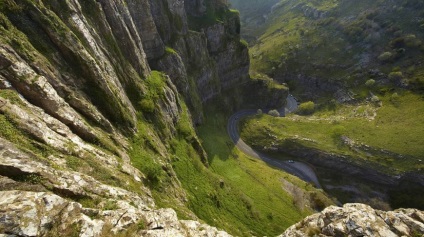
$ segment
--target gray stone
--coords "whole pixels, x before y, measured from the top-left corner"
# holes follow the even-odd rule
[[[306,218],[297,224],[290,227],[280,236],[283,237],[306,236],[318,235],[321,236],[351,236],[384,237],[415,236],[424,234],[424,223],[422,217],[424,212],[414,209],[400,209],[393,211],[387,211],[387,212],[376,210],[364,204],[353,203],[351,204],[346,204],[342,207],[331,206],[327,208],[320,213],[315,214]]]

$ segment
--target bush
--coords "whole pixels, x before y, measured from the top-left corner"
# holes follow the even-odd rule
[[[397,104],[399,102],[400,98],[400,95],[399,97],[398,92],[397,94],[396,92],[392,94],[390,98],[390,101],[395,104]]]
[[[154,112],[155,108],[155,106],[154,102],[150,99],[144,98],[146,99],[142,99],[139,103],[140,108],[141,106],[142,111],[150,113]]]
[[[142,169],[142,171],[146,176],[147,179],[150,183],[151,184],[155,186],[156,185],[159,183],[163,174],[163,171],[161,166],[159,165],[161,164],[157,164],[154,162],[150,162],[152,163],[146,163]]]
[[[315,103],[311,101],[309,101],[304,103],[303,103],[299,105],[298,109],[298,113],[304,115],[308,115],[314,113],[315,109]]]
[[[276,110],[271,110],[267,113],[270,115],[275,117],[279,117],[280,115],[280,113]]]
[[[375,84],[375,80],[374,79],[370,79],[366,81],[365,85],[370,88],[374,86]]]
[[[418,39],[417,38],[414,34],[410,34],[410,35],[405,36],[404,40],[407,47],[412,47],[410,48],[419,47],[422,43],[422,41]]]
[[[380,61],[387,62],[392,60],[394,55],[390,52],[385,52],[381,54],[381,56],[380,54],[378,58]]]
[[[390,80],[394,81],[398,81],[402,79],[403,77],[403,73],[399,71],[394,71],[390,73],[389,74],[388,76]]]
[[[263,113],[264,112],[260,109],[258,109],[257,112],[258,115],[262,115]]]

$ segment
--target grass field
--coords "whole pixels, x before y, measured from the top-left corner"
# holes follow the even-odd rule
[[[348,155],[354,159],[365,159],[393,168],[398,172],[424,170],[424,161],[421,160],[424,155],[424,116],[424,102],[422,96],[405,91],[401,91],[396,102],[392,102],[389,95],[381,96],[383,106],[379,107],[366,103],[355,105],[343,105],[334,110],[325,109],[318,111],[313,116],[306,116],[290,115],[285,118],[277,118],[265,115],[257,116],[245,121],[242,127],[242,137],[251,144],[261,146],[277,142],[282,145],[286,139],[294,139],[305,146],[344,155]],[[349,138],[358,147],[368,149],[369,152],[353,149],[342,143],[342,136]],[[273,138],[267,134],[276,134],[277,139]]]

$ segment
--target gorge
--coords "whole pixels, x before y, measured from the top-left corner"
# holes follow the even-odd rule
[[[289,93],[286,84],[276,82],[264,73],[252,73],[247,41],[241,39],[240,12],[230,9],[226,1],[218,0],[0,0],[0,236],[273,236],[281,234],[287,229],[283,236],[302,236],[323,233],[330,236],[351,233],[381,236],[416,235],[424,233],[424,213],[415,209],[402,209],[388,212],[376,210],[362,204],[347,204],[343,207],[335,207],[336,200],[311,184],[244,154],[233,144],[226,131],[227,121],[231,114],[242,109],[282,108]],[[374,220],[362,233],[359,227],[369,220]],[[339,226],[348,221],[348,227]]]

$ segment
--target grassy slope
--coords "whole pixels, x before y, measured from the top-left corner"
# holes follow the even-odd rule
[[[263,26],[262,32],[251,48],[252,71],[273,75],[277,74],[284,76],[300,74],[328,81],[342,81],[346,88],[351,88],[358,93],[357,99],[364,102],[370,91],[364,84],[370,78],[375,79],[378,89],[374,88],[373,92],[383,99],[383,107],[379,109],[369,105],[340,106],[336,111],[324,110],[311,117],[302,117],[294,116],[282,120],[264,116],[259,126],[249,121],[244,128],[243,133],[250,141],[259,145],[269,144],[271,138],[259,134],[267,127],[283,138],[289,138],[296,135],[314,140],[316,142],[298,141],[304,145],[328,151],[378,162],[388,167],[393,166],[401,171],[417,170],[424,167],[418,160],[424,155],[422,134],[424,126],[422,116],[424,107],[421,95],[423,86],[423,68],[421,64],[423,44],[419,42],[423,37],[422,29],[424,22],[417,19],[424,14],[421,1],[414,0],[402,1],[341,1],[325,0],[305,1],[281,0],[278,7],[274,8],[274,12]],[[369,156],[364,152],[356,152],[341,144],[339,136],[341,132],[359,144],[363,143],[377,149],[381,149],[412,157],[408,159],[398,159],[391,155],[376,154]],[[410,83],[416,94],[397,89],[399,82],[390,78],[389,74],[394,71],[402,73],[404,81]],[[384,62],[377,58],[385,51],[397,56]],[[390,96],[395,90],[401,95],[400,100],[396,105],[390,102]],[[363,115],[379,110],[376,119],[369,121]],[[290,89],[295,93],[302,94],[302,85],[294,85]],[[324,105],[332,98],[322,98],[315,103]],[[311,13],[311,9],[324,14],[319,17]],[[368,72],[372,69],[381,72],[378,76]],[[417,40],[407,43],[413,34]],[[392,92],[384,94],[384,90]]]
[[[266,235],[274,236],[281,233],[287,228],[313,212],[310,208],[297,205],[292,195],[283,189],[283,179],[293,184],[308,195],[313,195],[327,206],[332,202],[321,192],[295,177],[275,169],[258,160],[247,157],[234,148],[226,132],[227,119],[223,114],[207,111],[205,124],[200,127],[198,132],[209,157],[209,168],[202,163],[198,153],[191,144],[194,135],[194,131],[189,122],[189,115],[184,112],[177,126],[178,133],[171,141],[165,141],[167,148],[157,146],[155,140],[158,136],[151,136],[156,133],[155,128],[151,121],[140,120],[138,126],[138,134],[133,137],[130,154],[133,165],[142,171],[147,177],[146,184],[150,186],[157,204],[161,207],[171,207],[175,209],[180,217],[184,219],[192,219],[191,212],[195,213],[201,220],[237,236]],[[157,160],[163,160],[158,152],[165,149],[169,150],[169,157],[165,157],[172,166],[184,190],[179,190],[171,187],[173,177],[168,171],[167,165],[160,164]],[[181,203],[176,198],[183,199]]]
[[[280,233],[289,226],[300,220],[304,216],[311,213],[308,209],[300,210],[294,205],[292,197],[282,189],[281,179],[285,179],[297,185],[313,191],[311,187],[298,179],[268,166],[262,162],[247,157],[234,148],[226,133],[226,117],[211,111],[207,113],[205,124],[197,130],[209,157],[210,169],[205,168],[191,157],[190,160],[181,159],[173,164],[184,187],[190,194],[189,206],[201,219],[227,230],[231,233],[238,235],[275,235]],[[186,149],[183,145],[177,151],[177,156],[183,157]]]
[[[322,110],[311,116],[304,116],[291,115],[286,118],[276,118],[268,116],[256,117],[246,121],[242,129],[242,137],[249,141],[262,146],[273,142],[272,137],[261,135],[265,129],[278,136],[280,145],[287,139],[292,139],[297,135],[299,144],[339,154],[350,155],[356,159],[365,159],[377,162],[386,166],[396,168],[398,172],[424,170],[424,162],[419,160],[424,156],[424,136],[424,118],[420,115],[424,114],[424,102],[422,96],[403,91],[400,95],[399,102],[393,103],[389,100],[389,96],[381,97],[384,105],[380,108],[368,104],[352,105],[343,105],[334,110]],[[358,144],[364,144],[373,148],[382,149],[405,156],[405,158],[396,158],[392,155],[384,156],[377,154],[370,156],[362,152],[357,152],[341,144],[340,135],[347,136]],[[377,116],[371,120],[371,115],[377,111]],[[299,138],[311,139],[312,141],[303,140]]]
[[[409,80],[421,85],[423,81],[418,77],[421,73],[418,63],[422,58],[419,44],[404,44],[408,35],[415,35],[418,40],[422,39],[422,33],[423,21],[418,20],[424,13],[419,1],[412,0],[391,2],[385,1],[362,1],[358,2],[325,0],[313,1],[280,0],[280,7],[276,8],[263,28],[256,41],[252,42],[251,53],[252,70],[271,75],[277,74],[301,74],[329,81],[336,80],[342,80],[351,83],[363,83],[370,76],[366,74],[369,69],[378,69],[387,75],[395,68],[407,75]],[[391,52],[397,57],[387,62],[381,62],[376,58],[384,52]],[[306,6],[324,14],[320,17],[316,17],[312,14],[304,14]],[[401,44],[394,46],[395,40],[402,40]],[[364,61],[369,59],[364,68]]]

